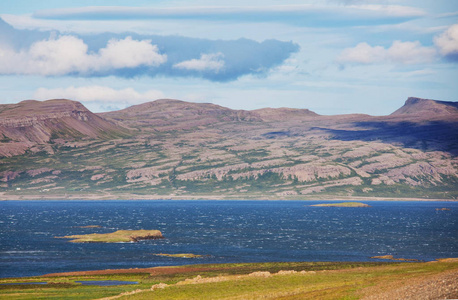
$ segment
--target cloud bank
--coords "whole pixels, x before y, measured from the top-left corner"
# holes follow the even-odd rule
[[[410,42],[394,41],[391,46],[387,48],[380,46],[372,46],[365,42],[361,42],[354,47],[344,49],[338,57],[337,62],[344,64],[377,64],[382,63],[405,64],[420,64],[433,62],[441,58],[441,57],[452,61],[458,62],[458,23],[451,26],[441,34],[433,38],[435,47],[425,47],[418,41]]]
[[[96,102],[114,105],[118,104],[131,105],[159,99],[164,97],[164,95],[161,91],[155,90],[149,90],[143,93],[138,92],[132,88],[120,89],[115,89],[104,86],[92,85],[94,86],[73,87],[48,89],[46,88],[40,88],[36,90],[33,96],[35,99],[42,100],[54,99],[58,98],[73,99],[83,102]]]
[[[8,46],[0,46],[0,74],[7,74],[38,75],[48,76],[53,75],[66,75],[70,74],[83,76],[102,75],[108,75],[114,70],[128,68],[134,68],[144,66],[151,67],[155,67],[166,62],[167,57],[158,53],[157,46],[151,44],[146,40],[138,41],[128,37],[121,40],[111,39],[106,46],[95,53],[89,53],[87,44],[82,40],[73,36],[61,36],[57,38],[44,40],[33,43],[29,49],[16,51]]]
[[[221,21],[233,21],[256,22],[272,21],[293,24],[300,26],[351,26],[359,24],[363,21],[367,24],[386,24],[400,22],[419,17],[424,16],[425,12],[417,8],[398,5],[383,5],[371,4],[366,1],[343,1],[349,4],[356,4],[347,6],[335,5],[306,4],[292,5],[237,6],[200,6],[156,8],[134,7],[100,6],[50,9],[37,11],[32,16],[36,18],[66,20],[122,20],[145,19],[177,19]]]
[[[224,41],[181,37],[177,36],[162,36],[130,34],[114,34],[108,33],[96,35],[81,36],[48,32],[47,37],[43,39],[43,32],[16,30],[4,22],[0,22],[0,31],[8,32],[8,35],[0,35],[0,74],[14,75],[69,76],[94,77],[107,76],[115,76],[129,78],[139,76],[145,76],[198,77],[221,82],[234,80],[244,75],[264,75],[271,69],[281,64],[293,54],[299,50],[299,46],[292,42],[285,42],[277,40],[268,40],[261,42],[245,39]],[[28,38],[27,42],[17,43],[16,39],[23,37],[26,31]]]
[[[364,42],[352,48],[344,49],[338,58],[338,62],[345,63],[367,64],[384,63],[388,62],[398,64],[412,64],[429,63],[435,60],[436,49],[429,47],[423,47],[418,41],[412,42],[408,42],[394,41],[392,45],[388,48],[385,48],[381,46],[372,46]]]
[[[458,24],[454,24],[439,36],[435,37],[434,42],[438,49],[441,54],[447,58],[454,61],[458,61]]]

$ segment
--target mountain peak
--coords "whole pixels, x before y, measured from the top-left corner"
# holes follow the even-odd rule
[[[319,115],[314,112],[307,109],[301,109],[287,108],[283,107],[281,108],[265,108],[259,109],[252,111],[260,116],[263,120],[268,121],[277,121],[286,120],[301,119],[313,117],[318,117]]]
[[[416,104],[422,102],[431,101],[435,101],[433,100],[427,99],[415,97],[408,97],[408,98],[405,103],[407,105],[411,105]]]
[[[194,128],[194,127],[224,122],[244,121],[242,122],[260,121],[258,116],[248,111],[238,110],[234,110],[211,103],[195,103],[172,99],[161,99],[136,105],[118,111],[102,113],[99,114],[100,116],[119,121],[122,120],[123,124],[132,128],[142,128],[142,130],[156,130],[160,131],[169,130],[172,128],[177,130]],[[137,122],[140,118],[143,122]]]
[[[28,148],[34,145],[41,144],[45,144],[52,140],[59,138],[66,139],[95,138],[101,138],[119,136],[126,133],[126,130],[118,126],[114,123],[92,113],[85,106],[79,102],[65,99],[55,99],[45,101],[27,100],[14,104],[4,104],[0,105],[0,135],[9,142],[3,144],[0,153],[7,156],[13,154],[23,153]]]
[[[458,114],[458,102],[442,101],[421,98],[415,97],[409,97],[403,106],[391,114],[391,116],[404,116],[408,115],[413,116],[420,116],[424,118],[433,118],[439,116],[447,117],[448,116],[454,116]]]

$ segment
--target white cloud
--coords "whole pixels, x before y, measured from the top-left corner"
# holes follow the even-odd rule
[[[382,63],[409,64],[414,64],[429,63],[434,61],[436,56],[436,50],[432,47],[423,47],[419,41],[411,42],[394,41],[390,48],[386,48],[379,46],[372,46],[364,42],[352,48],[344,49],[337,59],[338,62],[343,63],[371,64]]]
[[[434,61],[436,53],[435,49],[431,47],[423,47],[419,41],[412,42],[408,42],[394,41],[391,47],[387,51],[388,56],[389,60],[396,63],[407,64],[415,64],[428,63]]]
[[[19,74],[52,76],[56,75],[79,74],[85,75],[90,74],[104,72],[111,70],[126,68],[132,68],[144,65],[147,66],[157,66],[165,62],[167,59],[166,55],[159,54],[157,46],[153,45],[147,40],[136,41],[129,37],[121,40],[113,39],[108,42],[106,47],[100,49],[98,53],[88,53],[88,46],[80,39],[73,36],[65,35],[57,38],[39,41],[31,45],[29,49],[16,51],[5,45],[0,45],[0,74]]]
[[[113,68],[117,69],[122,68],[133,68],[141,65],[154,66],[158,66],[166,61],[166,55],[159,55],[157,46],[150,43],[152,42],[148,40],[136,41],[129,37],[124,38],[126,39],[120,40],[113,39],[108,42],[107,47],[99,50],[99,54],[97,60],[99,60],[99,68]]]
[[[368,64],[382,61],[386,55],[386,49],[380,46],[373,47],[368,44],[364,42],[360,43],[356,46],[357,47],[344,49],[341,54],[338,58],[338,61],[344,63],[355,63]]]
[[[225,63],[223,59],[223,53],[215,53],[213,54],[201,54],[201,57],[198,59],[193,59],[185,61],[178,63],[173,66],[175,68],[196,71],[209,71],[217,73],[224,68]]]
[[[156,90],[149,90],[143,93],[138,92],[131,88],[121,89],[117,90],[104,86],[98,86],[94,85],[94,86],[71,87],[50,89],[44,88],[40,88],[35,91],[33,96],[35,99],[42,100],[62,98],[84,102],[117,103],[128,104],[130,105],[154,100],[164,98],[164,94],[160,91]]]
[[[182,77],[196,77],[219,82],[233,81],[244,75],[251,74],[265,75],[272,68],[277,66],[294,53],[298,52],[300,48],[298,44],[291,41],[286,42],[271,38],[260,42],[244,38],[238,38],[234,40],[220,39],[214,40],[199,38],[186,37],[178,35],[144,35],[138,40],[134,40],[125,33],[119,34],[107,32],[103,34],[76,37],[69,35],[60,35],[56,32],[51,32],[16,30],[0,19],[0,27],[7,28],[7,37],[0,39],[0,74],[59,76],[70,75],[74,77],[105,77],[110,76],[129,78],[142,76],[155,77],[162,76]],[[49,35],[57,38],[47,39]],[[12,45],[9,49],[5,44]]]
[[[440,53],[445,56],[450,55],[454,55],[458,54],[458,24],[453,24],[455,25],[450,26],[447,30],[438,36],[434,38],[434,42],[435,44],[438,48]]]

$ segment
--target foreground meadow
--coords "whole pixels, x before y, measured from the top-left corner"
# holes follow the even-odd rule
[[[347,263],[325,262],[269,263],[202,265],[195,265],[175,267],[161,267],[141,269],[109,270],[52,274],[36,277],[8,279],[0,279],[0,299],[167,299],[351,299],[449,299],[458,297],[458,259],[447,259],[435,262],[409,263]],[[105,280],[131,281],[137,283],[128,285],[102,286],[82,285],[80,281],[103,281]],[[24,284],[22,283],[40,282],[46,284]],[[23,284],[5,285],[14,282]]]

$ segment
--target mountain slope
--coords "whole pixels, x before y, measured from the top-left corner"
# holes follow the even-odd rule
[[[253,110],[252,112],[260,117],[264,121],[282,121],[295,119],[296,120],[300,120],[308,118],[313,118],[319,116],[318,114],[307,109],[303,109],[281,108],[265,108],[261,109]]]
[[[108,138],[116,136],[124,135],[128,132],[112,122],[106,120],[92,113],[79,102],[61,99],[42,101],[29,100],[23,101],[17,104],[10,104],[0,105],[0,134],[3,142],[0,147],[0,155],[12,155],[24,153],[25,150],[36,145],[44,145],[55,139],[71,140],[85,138],[95,139],[98,138]]]
[[[287,109],[264,109],[252,111],[234,110],[216,105],[164,99],[134,106],[118,111],[94,115],[75,102],[59,100],[40,103],[28,101],[0,107],[0,123],[16,124],[18,138],[26,138],[24,142],[35,143],[29,152],[2,158],[0,166],[0,195],[4,198],[56,197],[93,198],[173,198],[298,199],[374,197],[458,198],[458,119],[454,110],[456,103],[427,100],[408,100],[404,108],[391,115],[375,117],[366,115],[321,116],[307,110]],[[18,143],[11,140],[12,134],[9,130],[0,143],[0,148]],[[431,104],[436,110],[426,118],[424,110],[430,111]],[[129,129],[129,136],[121,135]],[[110,136],[107,132],[117,133]]]
[[[458,118],[458,102],[452,102],[432,100],[413,97],[409,97],[404,106],[394,112],[389,116],[418,116],[424,119],[447,118]]]
[[[119,111],[98,114],[105,118],[116,120],[123,123],[126,126],[139,129],[143,131],[161,131],[187,129],[224,122],[241,121],[262,121],[257,115],[248,111],[238,110],[234,110],[217,105],[208,103],[192,103],[178,100],[168,99],[162,99],[154,101],[132,106]]]

